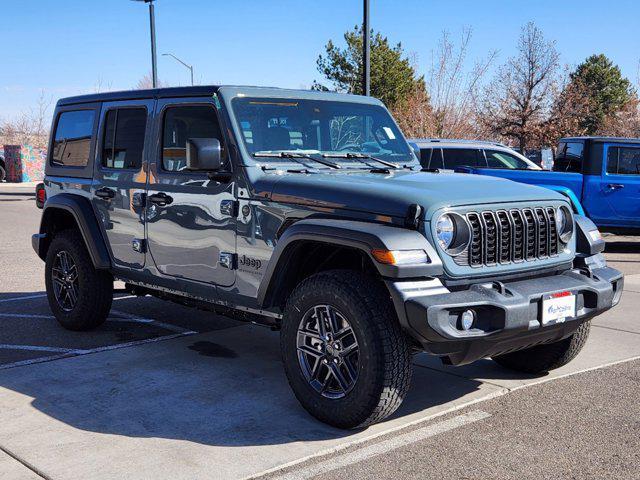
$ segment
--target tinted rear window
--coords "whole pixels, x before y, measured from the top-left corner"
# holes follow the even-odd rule
[[[105,135],[102,160],[104,166],[108,168],[129,169],[139,169],[142,164],[142,158],[144,143],[147,113],[145,108],[125,108],[107,111],[105,129]]]
[[[454,169],[460,167],[470,167],[487,166],[479,164],[479,156],[480,152],[476,149],[448,149],[446,148],[441,151],[443,151],[444,161],[444,168],[449,169]]]
[[[582,170],[584,147],[584,142],[560,142],[556,154],[553,167],[553,171],[575,172],[580,173]]]
[[[607,173],[611,174],[634,175],[640,175],[640,147],[609,147],[607,157]]]
[[[77,111],[68,111],[64,112],[59,116],[55,130],[51,163],[55,166],[78,167],[84,167],[88,164],[94,122],[95,110],[79,110]]]

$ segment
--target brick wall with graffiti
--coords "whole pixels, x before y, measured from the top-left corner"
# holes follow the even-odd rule
[[[2,149],[4,153],[6,174],[6,182],[31,182],[43,180],[44,175],[44,167],[46,159],[46,149],[38,148],[28,145],[5,145]]]

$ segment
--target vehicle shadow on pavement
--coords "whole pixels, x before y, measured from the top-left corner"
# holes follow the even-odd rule
[[[28,414],[22,418],[24,431],[39,432],[51,417],[64,423],[73,436],[75,430],[131,437],[174,439],[219,446],[250,446],[336,439],[350,436],[358,432],[338,430],[316,421],[299,405],[288,385],[280,360],[278,333],[261,327],[244,325],[153,343],[83,355],[31,365],[0,370],[0,422],[11,421],[11,412],[33,408],[44,415]],[[504,370],[487,360],[461,369],[441,366],[437,358],[420,355],[413,360],[415,364],[412,387],[401,408],[391,417],[391,421],[439,411],[485,394],[497,388],[466,376],[465,369],[480,369],[480,378],[532,378]],[[42,292],[19,294],[0,294],[0,313],[12,302],[12,311],[22,303],[25,311],[36,311],[50,315],[44,298],[38,299]],[[42,344],[44,340],[66,333],[52,318],[39,320],[39,328],[31,330],[30,344]],[[142,315],[154,312],[153,304],[135,304],[129,309]],[[73,336],[90,342],[97,332],[73,332]],[[181,306],[173,315],[183,316],[190,311]],[[1,303],[16,296],[26,299]],[[213,317],[211,323],[229,321]],[[170,305],[157,301],[167,309]],[[8,390],[22,394],[13,396]]]
[[[21,429],[36,433],[47,426],[52,418],[64,423],[62,430],[77,436],[76,430],[131,437],[174,439],[219,446],[251,446],[334,439],[350,436],[357,432],[339,430],[320,423],[303,410],[290,390],[281,365],[277,333],[259,327],[247,325],[173,340],[75,357],[0,371],[0,422],[14,422],[15,411],[21,411]],[[411,390],[400,410],[392,417],[397,419],[428,410],[435,411],[474,394],[483,387],[480,382],[444,374],[428,368],[416,367]],[[33,409],[45,415],[27,413]]]

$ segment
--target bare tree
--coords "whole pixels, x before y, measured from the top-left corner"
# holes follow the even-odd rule
[[[469,71],[465,70],[472,33],[471,28],[464,28],[457,48],[447,32],[443,32],[437,51],[433,55],[427,83],[435,123],[434,128],[437,137],[476,138],[480,132],[474,116],[474,107],[478,92],[478,88],[488,69],[495,59],[496,51],[489,52],[486,58],[476,62],[473,68]]]
[[[112,85],[113,85],[112,81],[109,81],[105,83],[101,75],[97,80],[94,86],[94,92],[97,93],[107,92],[112,90]]]
[[[479,109],[480,116],[486,127],[498,136],[515,141],[523,152],[543,136],[542,132],[548,125],[548,121],[553,109],[554,97],[558,90],[559,64],[559,55],[555,48],[555,42],[545,40],[541,30],[532,23],[528,23],[523,29],[518,44],[518,54],[499,69],[495,78],[486,88]]]
[[[138,82],[135,87],[135,89],[152,89],[153,85],[152,74],[149,72],[142,77]],[[164,88],[169,86],[168,83],[162,81],[158,79],[157,88]]]
[[[41,91],[35,105],[11,120],[7,120],[0,122],[0,145],[10,144],[23,145],[29,145],[42,148],[46,147],[48,139],[51,116],[50,108],[53,100],[51,96],[47,96],[44,90]]]
[[[410,136],[448,138],[477,138],[486,134],[483,124],[475,119],[475,106],[479,86],[496,56],[496,52],[490,52],[487,57],[479,61],[470,69],[466,68],[469,47],[472,36],[472,30],[466,27],[462,32],[459,44],[455,46],[447,32],[443,32],[436,51],[432,53],[432,58],[427,77],[427,94],[423,90],[417,89],[408,96],[406,103],[394,111],[402,130]]]

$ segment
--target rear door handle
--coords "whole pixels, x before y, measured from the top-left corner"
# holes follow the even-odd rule
[[[609,184],[608,183],[607,188],[611,190],[616,190],[623,189],[624,187],[624,185],[622,184]]]
[[[164,206],[172,203],[173,202],[173,198],[165,193],[163,192],[158,192],[160,193],[153,194],[147,197],[148,201],[156,205],[160,206]]]
[[[115,198],[116,192],[110,188],[104,187],[95,191],[95,195],[100,198],[107,200]]]

